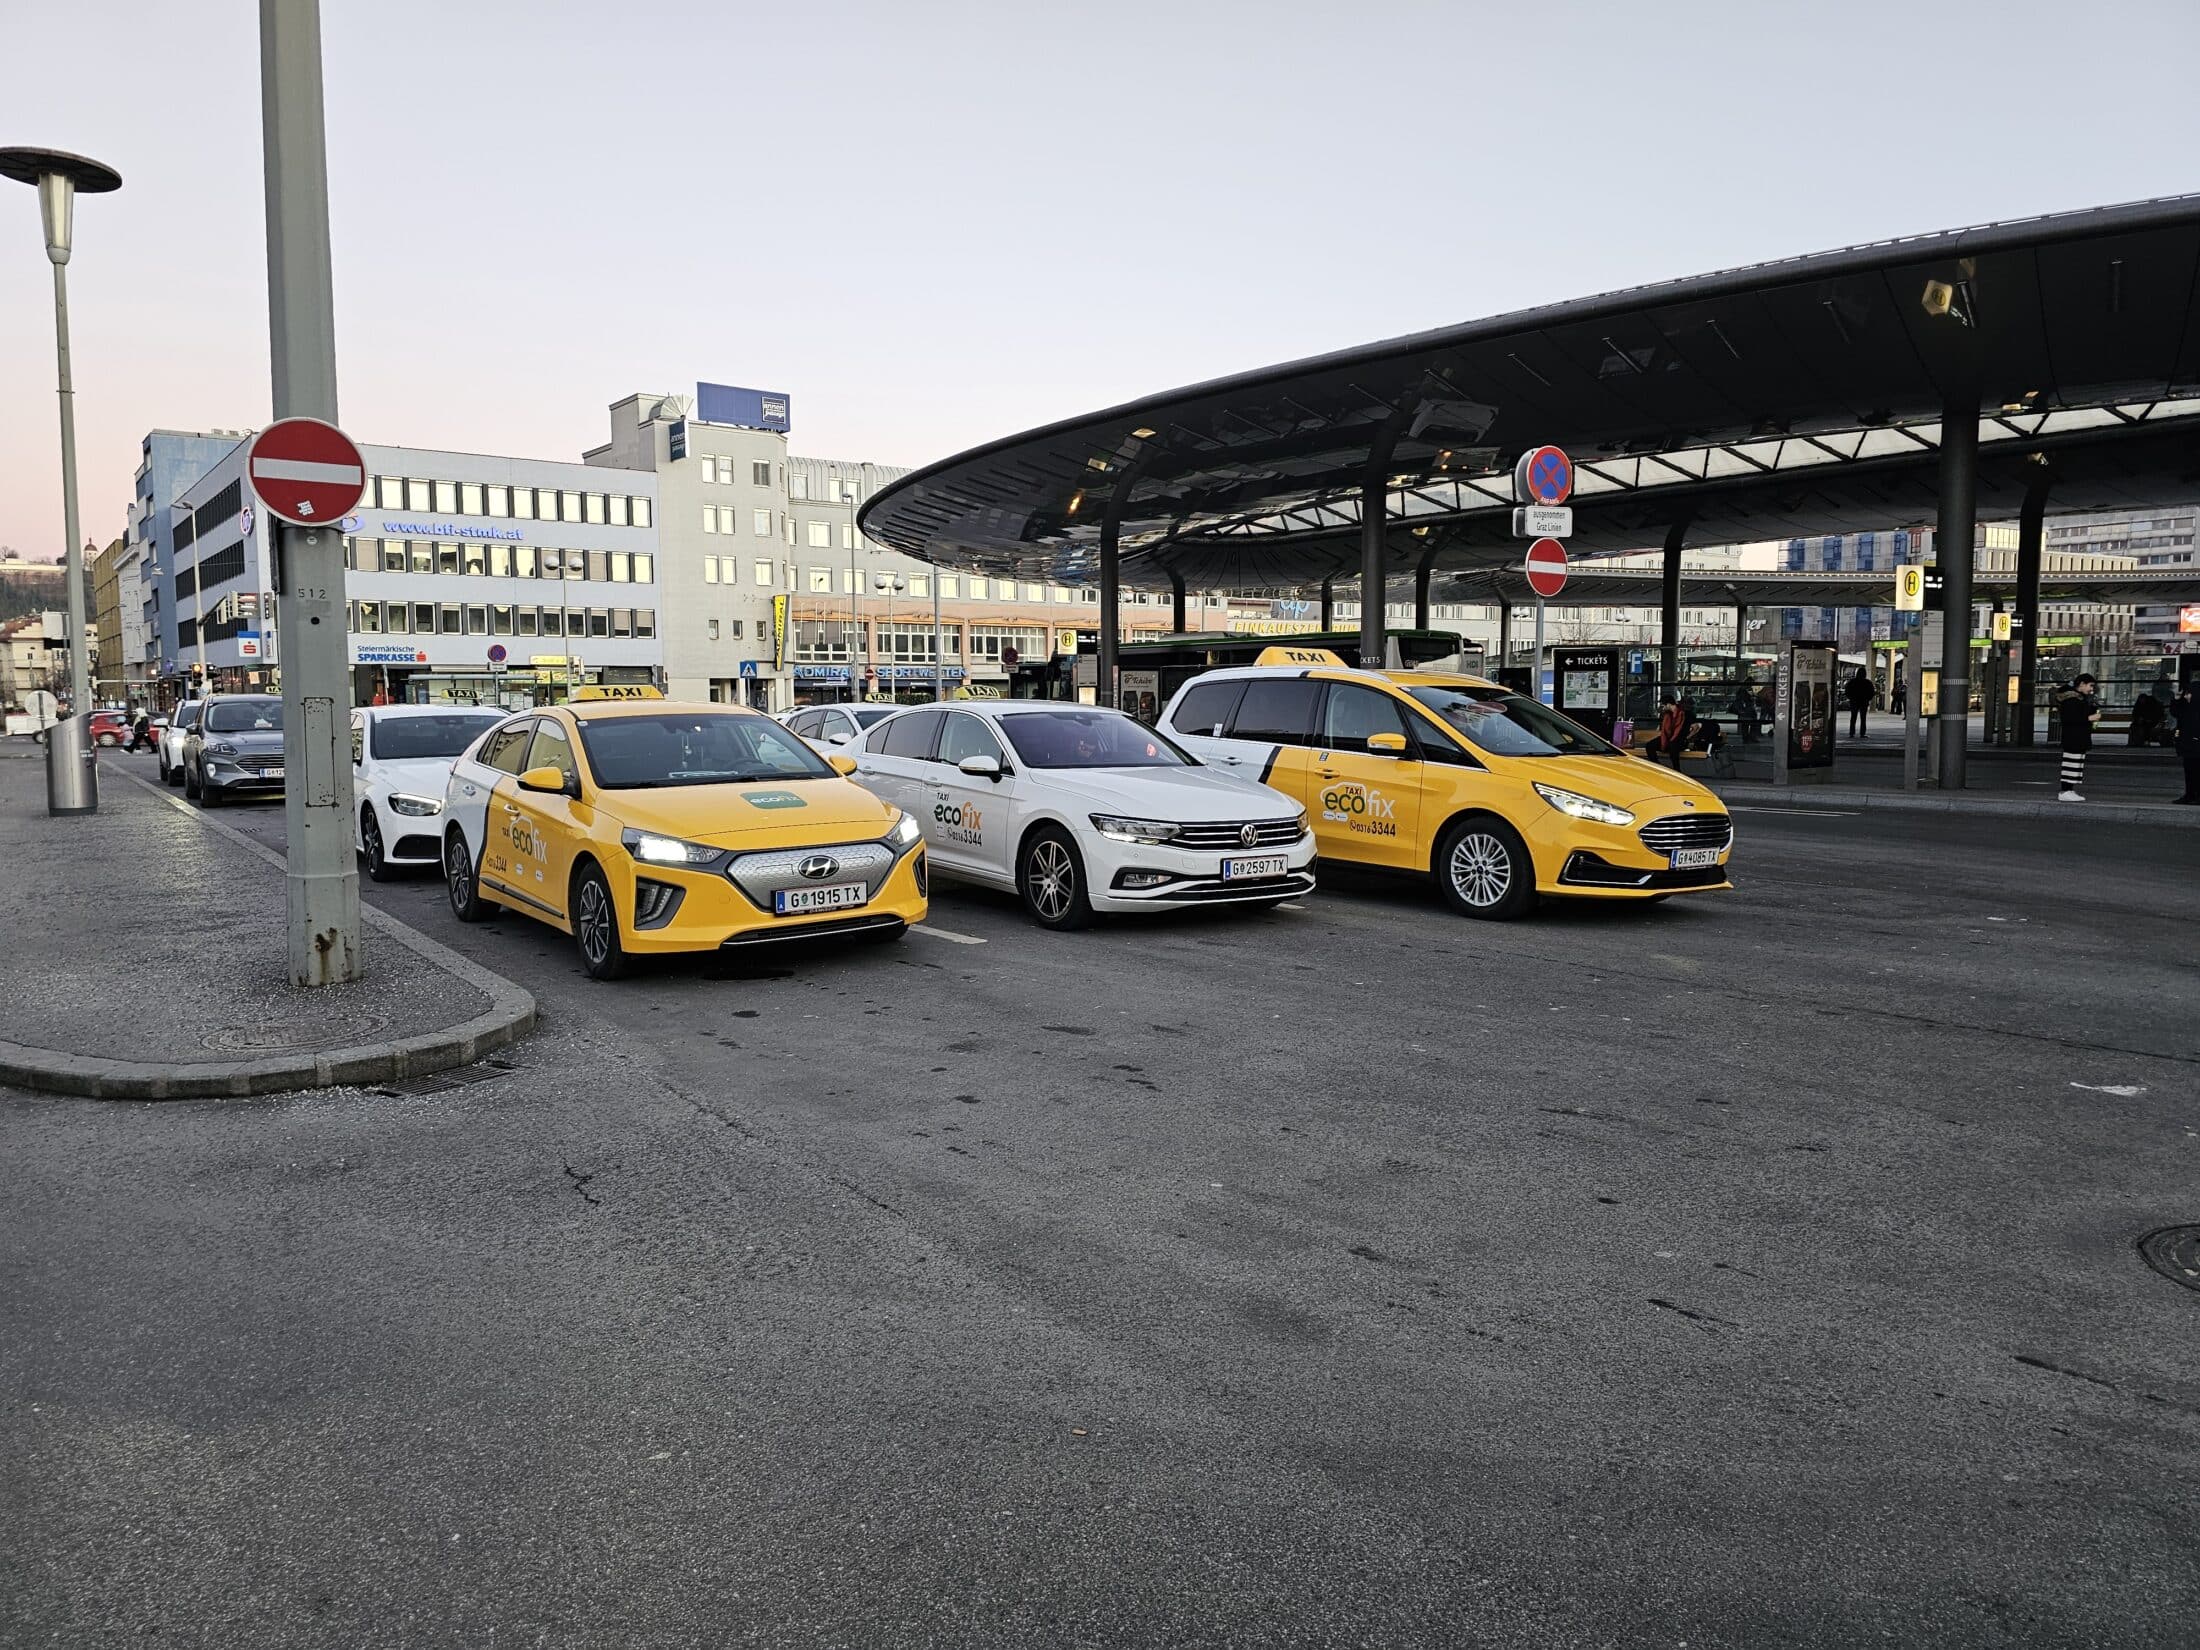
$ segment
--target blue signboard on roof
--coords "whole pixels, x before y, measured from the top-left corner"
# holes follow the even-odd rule
[[[786,433],[790,428],[790,399],[785,393],[698,382],[694,417],[704,422]]]

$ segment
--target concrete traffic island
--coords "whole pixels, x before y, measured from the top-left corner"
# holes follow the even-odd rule
[[[0,1083],[64,1094],[113,1099],[221,1098],[388,1082],[469,1064],[531,1031],[537,1011],[531,994],[382,912],[367,909],[368,974],[356,983],[310,991],[289,985],[284,947],[285,867],[281,856],[211,815],[200,815],[157,784],[149,759],[102,752],[106,803],[97,815],[51,818],[45,813],[39,752],[25,740],[0,743],[0,910],[7,939],[0,958]]]

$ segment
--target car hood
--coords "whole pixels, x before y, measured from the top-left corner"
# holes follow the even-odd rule
[[[1034,782],[1057,794],[1067,793],[1099,811],[1184,823],[1293,818],[1301,811],[1297,803],[1258,781],[1203,767],[1167,768],[1025,769]]]
[[[207,745],[226,744],[234,746],[240,754],[272,754],[282,752],[284,736],[282,730],[241,730],[233,733],[199,731]]]
[[[1540,782],[1638,811],[1647,805],[1666,800],[1724,812],[1716,793],[1693,779],[1644,758],[1622,755],[1502,759],[1504,772],[1523,780]]]
[[[600,793],[600,808],[627,827],[670,835],[715,847],[801,846],[882,836],[899,810],[848,780],[834,778],[746,784],[716,784]]]
[[[376,761],[371,771],[371,782],[381,789],[439,799],[445,795],[455,758],[416,758],[410,759]]]

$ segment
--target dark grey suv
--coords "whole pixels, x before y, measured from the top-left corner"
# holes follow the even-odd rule
[[[283,704],[279,697],[262,695],[221,695],[207,699],[198,722],[186,737],[182,764],[186,797],[201,807],[210,807],[234,797],[280,795],[285,783]]]

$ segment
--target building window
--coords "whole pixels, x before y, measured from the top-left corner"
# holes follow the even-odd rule
[[[581,494],[573,491],[559,492],[559,520],[577,524],[583,520]]]
[[[624,526],[629,524],[629,498],[625,495],[609,495],[608,506],[610,524]]]
[[[437,480],[432,483],[435,513],[449,515],[458,513],[458,491],[456,483],[451,481]]]
[[[596,493],[585,494],[584,502],[585,522],[596,525],[607,524],[607,508],[605,495]]]
[[[636,497],[631,500],[632,512],[632,525],[642,528],[651,527],[653,518],[652,501],[645,497]]]
[[[735,462],[730,456],[720,455],[715,460],[716,481],[727,486],[733,484],[735,477]]]
[[[807,500],[809,496],[807,474],[797,470],[789,478],[789,497],[796,500]]]
[[[538,634],[538,610],[532,606],[521,606],[515,612],[516,634],[521,637],[532,637]]]
[[[768,461],[751,461],[752,485],[762,488],[769,488],[772,482],[771,465]]]
[[[535,520],[535,498],[534,489],[527,487],[514,487],[512,491],[512,512],[514,519]]]
[[[458,512],[463,515],[477,517],[484,514],[482,485],[477,483],[461,483],[458,489],[459,495]]]
[[[485,546],[477,542],[468,542],[462,548],[464,570],[467,574],[478,576],[485,574],[487,570]]]
[[[406,568],[406,550],[405,541],[394,539],[381,540],[380,555],[380,571],[403,573]]]
[[[707,534],[716,534],[717,512],[713,506],[706,504],[702,506],[702,530]]]
[[[412,632],[417,635],[432,635],[436,633],[436,609],[432,603],[412,603]]]
[[[382,630],[382,603],[375,601],[365,601],[358,604],[358,630],[364,634],[380,634]]]
[[[543,637],[558,637],[563,636],[562,609],[542,608],[539,615],[540,633]]]
[[[507,578],[512,576],[512,547],[504,542],[488,546],[488,572],[491,577]]]
[[[426,575],[435,572],[434,562],[435,546],[430,540],[407,541],[408,551],[409,571],[414,574]]]
[[[602,583],[609,581],[608,552],[592,550],[587,552],[587,577],[594,582]]]
[[[485,635],[487,628],[487,614],[485,606],[469,605],[464,610],[465,635]]]
[[[609,615],[605,609],[588,609],[586,613],[587,635],[592,638],[608,638],[610,634]]]
[[[649,583],[654,581],[654,568],[653,557],[650,553],[636,552],[632,554],[633,581],[639,583]],[[733,566],[732,558],[728,558],[727,565],[730,572]],[[730,576],[727,582],[733,582]]]
[[[627,552],[615,551],[608,554],[608,569],[610,582],[630,582],[631,574],[631,559]]]
[[[731,536],[735,531],[735,508],[728,506],[717,507],[717,529],[720,534]]]
[[[508,484],[489,484],[484,488],[486,513],[491,518],[509,518],[511,511],[511,490]]]
[[[809,592],[831,594],[833,590],[832,569],[825,567],[812,567],[807,570]]]
[[[563,551],[553,547],[545,547],[540,551],[541,567],[541,577],[548,579],[558,579],[563,577]]]
[[[830,523],[823,521],[807,521],[805,525],[808,546],[812,548],[831,548]]]
[[[925,598],[930,597],[930,575],[914,574],[908,578],[909,593],[912,597]]]
[[[744,621],[736,619],[728,622],[728,630],[731,639],[738,640],[742,639],[744,635]],[[637,634],[641,634],[638,629]]]
[[[705,556],[703,562],[704,583],[709,584],[717,584],[719,580],[719,557]]]
[[[757,509],[752,512],[752,528],[755,536],[770,536],[772,529],[772,511],[768,509]]]
[[[436,570],[439,574],[456,576],[460,570],[460,546],[452,542],[437,542],[434,546],[436,562]]]
[[[502,636],[510,636],[514,634],[513,608],[509,605],[494,605],[490,608],[491,634]]]
[[[537,576],[537,553],[535,547],[522,545],[512,547],[512,563],[514,577],[531,578]]]
[[[943,599],[958,599],[959,581],[958,576],[943,574],[939,576],[940,592]]]
[[[392,602],[387,605],[385,617],[385,633],[395,635],[406,635],[411,633],[410,610],[408,604],[401,602]]]
[[[427,480],[407,478],[405,484],[406,510],[413,512],[427,513],[432,510],[431,498],[432,494],[431,485]]]
[[[621,638],[631,637],[633,632],[633,610],[619,608],[610,610],[610,635]]]
[[[400,510],[404,509],[403,496],[403,483],[401,478],[390,476],[375,477],[375,502],[378,508],[389,510]]]
[[[783,538],[785,543],[790,546],[794,545],[796,541],[795,532],[795,519],[790,512],[782,516]]]
[[[773,583],[773,564],[770,560],[760,559],[754,562],[753,569],[755,583],[761,587],[770,587]]]

